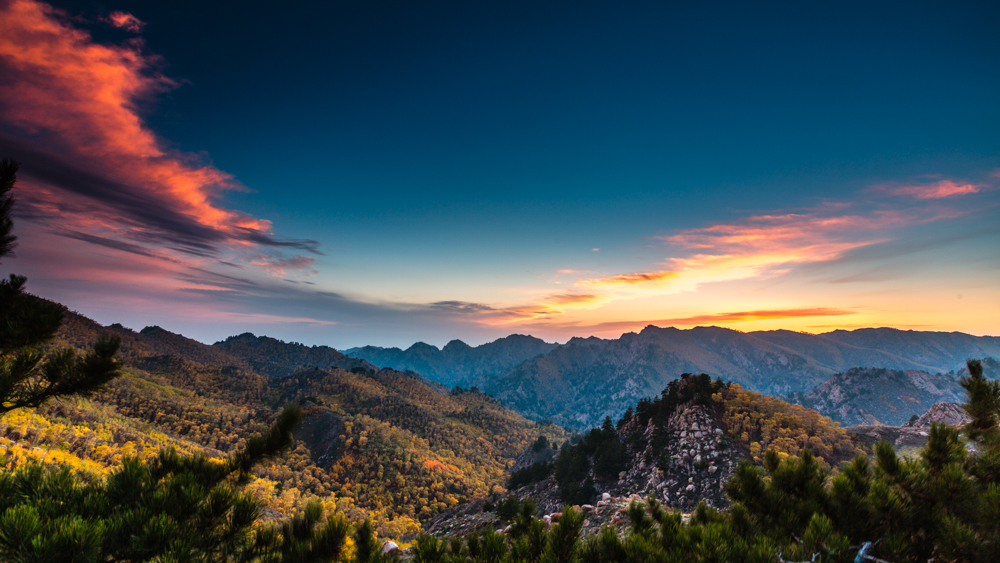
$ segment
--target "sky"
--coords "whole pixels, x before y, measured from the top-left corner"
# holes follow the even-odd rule
[[[20,246],[0,269],[29,276],[28,289],[105,324],[156,325],[209,343],[248,331],[306,344],[408,346],[417,341],[440,345],[457,338],[474,345],[517,332],[559,342],[575,336],[615,337],[648,325],[821,332],[875,326],[999,335],[1000,321],[1000,4],[995,2],[681,3],[659,2],[393,2],[261,3],[0,0],[0,155],[20,161],[15,223]]]

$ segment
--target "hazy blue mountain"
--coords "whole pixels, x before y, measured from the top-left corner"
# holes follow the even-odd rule
[[[960,379],[969,375],[967,367],[957,370],[935,374],[914,370],[896,370],[881,368],[855,368],[836,374],[809,392],[795,394],[789,400],[814,409],[844,425],[859,425],[882,424],[897,426],[907,422],[914,415],[920,415],[937,403],[964,403],[967,394],[959,383]],[[981,360],[985,377],[995,379],[1000,378],[1000,361],[987,356]]]
[[[845,372],[836,374],[806,394],[796,396],[794,401],[815,410],[846,426],[879,424],[897,426],[904,424],[913,416],[920,416],[937,403],[961,403],[965,401],[966,394],[954,373],[942,374],[932,374],[915,370],[896,370],[881,368],[853,368]]]
[[[640,397],[653,395],[683,372],[704,373],[735,382],[751,390],[778,396],[809,392],[835,374],[857,367],[917,370],[932,373],[957,370],[966,359],[1000,355],[1000,337],[978,337],[964,334],[905,331],[885,328],[841,331],[815,335],[786,331],[741,332],[717,327],[698,327],[686,330],[648,326],[639,333],[628,333],[617,339],[574,339],[540,357],[534,357],[496,376],[488,373],[468,380],[528,416],[550,419],[559,424],[579,428],[599,423],[606,416],[617,417]]]
[[[501,373],[529,359],[549,352],[559,346],[530,336],[514,334],[474,348],[459,340],[450,341],[442,350],[420,341],[405,350],[372,346],[349,349],[342,351],[349,356],[363,359],[381,367],[390,367],[394,369],[415,371],[430,379],[449,386],[468,383],[482,376]]]

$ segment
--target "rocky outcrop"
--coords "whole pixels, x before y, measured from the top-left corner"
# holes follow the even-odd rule
[[[907,424],[907,426],[918,428],[929,428],[934,422],[943,423],[952,426],[961,426],[969,422],[971,418],[961,405],[954,403],[943,403],[935,403],[928,411],[917,420],[911,424]]]
[[[724,486],[742,458],[749,457],[746,452],[737,447],[713,407],[688,403],[677,408],[669,418],[664,428],[666,440],[652,440],[655,430],[652,420],[642,429],[644,449],[637,451],[630,448],[628,468],[610,481],[594,480],[598,495],[591,503],[579,506],[585,515],[584,534],[595,533],[605,524],[620,526],[627,525],[626,509],[630,502],[653,496],[670,509],[689,512],[702,500],[717,508],[727,507]],[[464,534],[486,527],[502,530],[504,526],[493,512],[485,511],[486,501],[481,499],[441,513],[425,528],[431,533],[447,536]],[[539,515],[557,519],[565,504],[559,497],[559,485],[552,475],[543,480],[509,492],[520,501],[530,498],[536,502]],[[633,419],[617,431],[623,441],[637,430],[637,419]],[[538,459],[538,452],[527,452],[519,461],[519,466],[524,467]]]
[[[723,507],[728,504],[725,496],[724,485],[746,453],[733,446],[724,427],[712,409],[697,405],[680,406],[671,416],[666,426],[667,446],[656,452],[651,439],[645,451],[637,453],[629,470],[623,473],[612,491],[620,496],[637,493],[643,496],[654,495],[669,507],[689,512],[701,499],[716,507]],[[645,432],[649,439],[654,429],[651,421]]]
[[[896,450],[922,448],[927,442],[931,425],[935,423],[942,423],[952,426],[960,427],[969,421],[970,417],[958,403],[937,403],[930,407],[927,412],[912,423],[908,422],[900,426],[878,425],[862,425],[845,428],[854,441],[870,449],[883,440],[890,442]]]
[[[329,410],[317,406],[310,402],[303,407],[303,418],[294,431],[295,438],[306,446],[314,463],[324,469],[329,469],[333,464],[343,453],[344,447],[339,438],[344,432],[345,427],[342,418]]]

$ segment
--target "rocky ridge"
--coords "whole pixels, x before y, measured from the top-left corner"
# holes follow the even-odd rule
[[[655,494],[667,507],[689,512],[702,499],[716,508],[728,505],[723,487],[736,468],[740,459],[745,458],[745,452],[731,446],[725,428],[710,409],[697,405],[690,405],[679,409],[669,418],[666,428],[668,438],[667,445],[663,452],[653,451],[652,440],[628,471],[623,473],[613,491],[623,496],[630,493]],[[666,452],[665,462],[661,469],[645,460],[655,460]],[[651,421],[646,430],[647,437],[651,437],[653,426]]]
[[[665,447],[654,449],[652,437],[655,429],[651,420],[643,430],[646,446],[642,451],[630,451],[628,469],[619,473],[618,478],[612,481],[594,480],[600,498],[593,504],[578,505],[585,515],[584,535],[597,533],[603,525],[627,525],[626,509],[632,501],[654,496],[668,508],[690,513],[701,499],[718,509],[728,505],[723,487],[747,453],[734,445],[718,416],[710,407],[688,404],[680,407],[671,415],[665,427],[667,438]],[[443,536],[463,535],[487,526],[502,531],[506,525],[492,511],[488,511],[486,498],[440,513],[425,529],[432,534]],[[547,479],[508,492],[521,502],[529,498],[536,502],[538,511],[546,521],[557,520],[564,504],[559,497],[559,485],[551,474]],[[538,459],[539,453],[527,452],[514,468],[527,466]],[[635,430],[633,421],[618,430],[623,441],[629,433]]]
[[[911,423],[906,423],[900,426],[880,425],[861,425],[849,427],[845,429],[853,440],[871,448],[881,440],[889,441],[897,450],[921,448],[927,443],[930,428],[933,423],[942,423],[952,426],[960,427],[969,421],[970,417],[958,403],[941,403],[933,404],[926,413]]]

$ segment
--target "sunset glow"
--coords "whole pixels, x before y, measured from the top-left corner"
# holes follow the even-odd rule
[[[107,323],[157,324],[208,342],[248,330],[292,340],[332,346],[442,344],[456,337],[475,344],[516,332],[561,341],[574,336],[614,337],[643,327],[717,325],[746,331],[784,329],[817,332],[873,326],[1000,334],[1000,115],[995,110],[996,76],[980,76],[965,88],[966,103],[938,101],[939,90],[928,93],[881,83],[882,88],[910,94],[904,103],[928,119],[925,131],[905,131],[913,116],[884,111],[876,124],[851,89],[868,90],[865,81],[825,58],[826,73],[851,81],[832,105],[803,78],[788,98],[769,101],[781,73],[763,66],[755,76],[728,71],[755,98],[753,110],[729,115],[746,104],[721,83],[683,100],[661,100],[648,92],[681,93],[672,73],[701,76],[666,56],[687,48],[629,19],[607,63],[590,53],[577,31],[601,24],[597,14],[567,26],[557,44],[512,16],[483,30],[467,52],[450,44],[461,25],[446,24],[439,41],[412,52],[405,39],[385,39],[386,54],[365,42],[402,32],[372,13],[342,17],[372,18],[373,39],[358,32],[312,54],[295,40],[277,60],[233,62],[238,36],[198,37],[220,44],[218,52],[180,44],[159,9],[125,2],[97,15],[72,4],[11,0],[0,3],[0,154],[22,162],[17,194],[17,257],[3,267],[30,276],[30,290]],[[911,66],[951,72],[961,54],[990,51],[954,40]],[[741,55],[712,52],[710,39],[687,38],[702,48],[698,65],[742,69]],[[257,89],[213,82],[211,69],[265,82]],[[263,73],[292,71],[311,64],[312,73],[294,85]],[[901,57],[892,41],[875,39],[871,57]],[[776,68],[800,69],[795,62],[760,48]],[[615,60],[630,60],[632,74],[638,82],[618,76]],[[550,68],[572,86],[544,83]],[[857,113],[859,133],[838,123]],[[634,31],[655,47],[627,43]],[[721,134],[739,126],[755,133]],[[535,54],[550,64],[532,67]],[[565,55],[560,41],[577,45]],[[762,121],[738,122],[760,112]],[[604,99],[608,114],[592,108]]]

